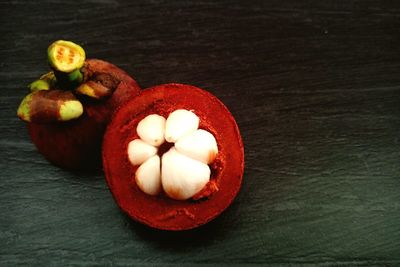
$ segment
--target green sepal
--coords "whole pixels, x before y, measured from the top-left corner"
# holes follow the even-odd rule
[[[83,113],[83,105],[74,95],[71,91],[67,91],[54,89],[55,90],[41,90],[28,94],[22,101],[17,111],[17,114],[20,119],[27,122],[38,123],[48,123],[68,121],[79,118]]]
[[[82,73],[80,69],[76,69],[76,70],[70,73],[66,73],[55,71],[54,73],[56,77],[57,81],[57,87],[58,87],[65,90],[70,90],[75,88],[80,85],[83,81],[84,78]]]
[[[30,122],[30,104],[32,100],[32,97],[34,93],[30,93],[22,100],[18,108],[17,113],[18,117],[22,120],[28,122]]]
[[[40,79],[33,82],[28,86],[31,92],[35,92],[41,90],[48,90],[52,87],[51,86],[49,82],[45,80],[40,80]]]
[[[102,100],[107,98],[111,96],[113,92],[113,91],[107,87],[106,87],[101,84],[94,81],[87,81],[75,89],[75,93],[79,94],[80,95],[85,95],[91,98],[98,100]]]

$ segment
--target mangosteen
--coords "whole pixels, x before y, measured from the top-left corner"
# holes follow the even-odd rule
[[[39,152],[50,162],[60,167],[72,170],[99,170],[101,166],[101,146],[105,129],[115,111],[120,106],[139,93],[140,89],[137,83],[125,72],[111,63],[97,59],[86,59],[85,52],[82,47],[72,42],[60,40],[50,45],[47,52],[51,71],[43,75],[37,80],[30,84],[30,92],[23,100],[18,109],[18,116],[26,122],[32,141],[36,146]]]
[[[135,220],[158,229],[179,231],[194,228],[204,224],[215,218],[229,206],[237,194],[241,186],[244,168],[244,148],[238,127],[232,115],[224,104],[209,92],[189,85],[177,84],[164,84],[141,91],[139,95],[126,103],[116,112],[105,133],[103,145],[103,165],[107,182],[114,198],[121,209]]]

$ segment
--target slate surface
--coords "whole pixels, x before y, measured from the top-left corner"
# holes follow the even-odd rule
[[[113,0],[91,1],[35,1],[5,0],[0,3],[0,136],[0,266],[26,265],[30,266],[166,264],[240,263],[323,265],[400,265],[400,28],[400,5],[395,1],[223,1],[123,1]],[[243,187],[234,204],[219,218],[202,228],[184,233],[159,232],[135,223],[121,213],[113,200],[102,175],[75,174],[56,168],[45,161],[32,144],[23,123],[16,118],[15,111],[26,91],[25,86],[47,70],[45,50],[55,39],[68,39],[83,44],[89,56],[111,61],[133,75],[142,87],[174,81],[191,84],[207,89],[221,99],[234,114],[241,130],[246,151],[246,165]]]

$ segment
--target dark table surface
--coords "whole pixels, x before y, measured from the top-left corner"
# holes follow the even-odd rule
[[[117,265],[168,263],[227,263],[358,265],[371,264],[400,265],[400,4],[393,1],[223,1],[152,1],[136,2],[113,0],[91,1],[31,1],[7,0],[0,3],[0,110],[1,114],[0,133],[0,265],[86,265],[90,264]],[[17,106],[27,91],[26,85],[47,71],[46,47],[56,39],[72,40],[83,45],[89,57],[111,61],[131,74],[143,88],[167,82],[188,83],[209,90],[227,105],[237,120],[244,141],[246,162],[243,186],[233,205],[214,221],[199,229],[180,233],[156,231],[132,221],[118,209],[101,174],[76,174],[55,167],[46,162],[31,143],[24,124],[15,116]]]

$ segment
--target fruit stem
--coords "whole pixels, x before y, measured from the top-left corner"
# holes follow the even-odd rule
[[[70,90],[75,88],[83,82],[83,75],[79,69],[77,69],[70,73],[66,73],[57,71],[54,71],[55,76],[57,80],[57,85],[62,89],[66,90]]]
[[[83,82],[83,75],[80,70],[83,67],[86,57],[84,49],[80,46],[70,41],[58,40],[50,45],[47,51],[49,63],[51,67],[54,71],[58,84],[60,88],[69,90],[72,89],[78,85]]]

